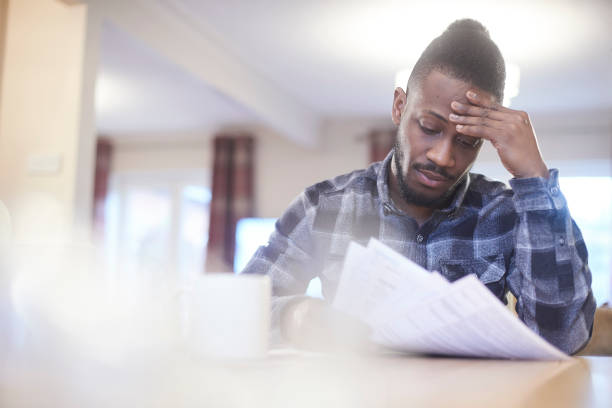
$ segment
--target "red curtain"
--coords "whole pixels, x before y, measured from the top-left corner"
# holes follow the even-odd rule
[[[374,130],[369,133],[368,138],[370,145],[370,162],[375,162],[383,160],[392,148],[395,140],[396,131],[392,129],[387,130]]]
[[[113,146],[110,140],[102,138],[98,138],[96,143],[95,166],[93,196],[93,228],[94,232],[97,236],[101,236],[104,232],[104,214],[105,202],[107,197],[110,172],[113,153]]]
[[[253,194],[253,170],[254,140],[251,135],[219,135],[214,140],[214,154],[212,196],[210,211],[209,236],[208,240],[206,262],[206,272],[232,272],[234,259],[236,224],[242,218],[253,216],[254,203]]]

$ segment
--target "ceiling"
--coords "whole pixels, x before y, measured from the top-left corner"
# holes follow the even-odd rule
[[[241,64],[261,76],[319,118],[353,115],[377,117],[388,115],[396,71],[410,67],[430,40],[441,33],[448,24],[458,18],[471,17],[484,22],[508,62],[520,67],[520,91],[511,106],[533,112],[612,109],[612,1],[585,1],[569,0],[547,1],[421,1],[361,0],[345,1],[313,0],[309,1],[235,0],[157,0],[157,5],[179,17],[187,25],[198,30],[207,41],[213,41]],[[172,132],[214,128],[225,124],[259,121],[257,114],[155,52],[145,43],[114,27],[111,21],[103,27],[101,45],[100,74],[97,89],[97,113],[99,129],[107,133]]]
[[[129,35],[113,25],[106,22],[102,27],[100,47],[100,63],[96,87],[96,111],[98,131],[102,134],[123,136],[135,139],[144,134],[170,135],[174,133],[188,133],[255,119],[248,110],[210,87],[205,83],[156,53],[141,41]]]

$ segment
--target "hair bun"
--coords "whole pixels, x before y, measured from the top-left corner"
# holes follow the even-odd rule
[[[478,32],[482,34],[488,38],[490,37],[488,30],[479,22],[475,20],[471,19],[461,19],[455,21],[449,25],[444,34],[453,34],[458,32],[462,32],[469,31]]]

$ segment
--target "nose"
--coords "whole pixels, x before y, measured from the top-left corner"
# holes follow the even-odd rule
[[[448,168],[453,167],[455,163],[452,139],[450,138],[442,137],[435,141],[435,142],[429,149],[426,154],[426,157],[431,161],[437,165],[441,167]]]

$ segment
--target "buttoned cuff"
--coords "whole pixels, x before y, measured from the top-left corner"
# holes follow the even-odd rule
[[[514,193],[514,201],[517,212],[545,210],[558,210],[566,207],[566,202],[558,183],[558,169],[550,169],[548,179],[540,177],[528,178],[520,179],[514,178],[510,180],[510,185]]]

